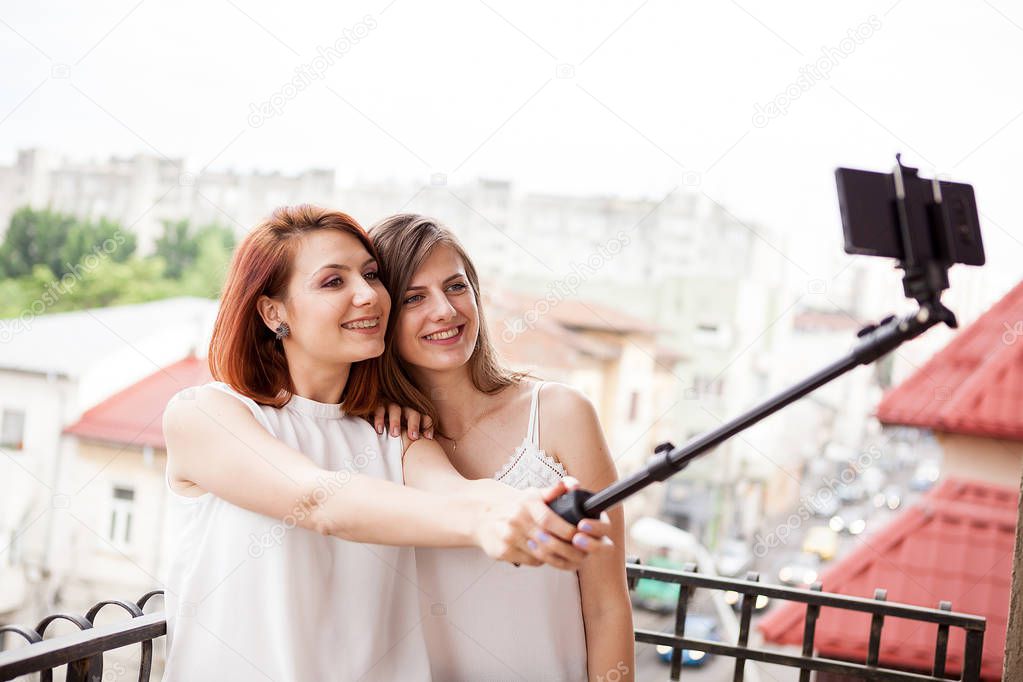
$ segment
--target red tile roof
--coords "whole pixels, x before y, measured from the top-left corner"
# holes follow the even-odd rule
[[[499,301],[503,306],[516,312],[521,316],[528,314],[531,320],[535,316],[547,318],[566,328],[608,332],[622,334],[657,334],[659,327],[622,309],[588,300],[551,296],[534,296],[520,292],[505,289],[494,293],[489,299]]]
[[[875,587],[886,588],[888,601],[936,608],[941,600],[950,600],[954,611],[982,616],[987,619],[982,660],[982,678],[1000,681],[1007,623],[1018,499],[1017,489],[950,477],[883,528],[861,540],[857,549],[825,570],[821,579],[824,591],[873,599]],[[823,656],[859,662],[866,661],[871,615],[822,607],[816,630],[815,648]],[[886,619],[881,640],[880,663],[895,667],[928,672],[933,664],[936,626],[899,619]],[[758,626],[769,643],[801,645],[805,606],[790,602],[767,615]],[[961,672],[964,640],[963,630],[951,627],[946,668],[950,674]]]
[[[877,418],[884,423],[923,427],[945,432],[1023,441],[1023,281],[986,312],[956,335],[950,343],[907,379],[883,398],[877,410]]]
[[[504,361],[517,369],[526,369],[539,367],[571,369],[582,366],[588,358],[600,362],[617,358],[621,353],[620,348],[612,343],[566,328],[554,319],[540,313],[531,307],[523,305],[520,299],[501,294],[488,297],[486,301],[487,319],[492,342]]]
[[[179,390],[211,381],[207,360],[189,357],[154,373],[112,396],[85,412],[77,422],[65,429],[65,433],[87,439],[140,447],[147,445],[156,448],[166,448],[162,432],[162,414],[169,400]]]

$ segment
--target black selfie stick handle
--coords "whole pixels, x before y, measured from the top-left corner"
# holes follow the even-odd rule
[[[679,448],[669,445],[659,446],[647,466],[631,475],[599,491],[591,492],[577,489],[563,495],[548,505],[566,520],[574,524],[585,518],[599,518],[601,512],[614,506],[652,483],[665,480],[685,468],[691,461],[708,452],[724,441],[807,394],[858,366],[869,364],[939,323],[956,326],[955,316],[935,298],[927,302],[915,312],[899,318],[891,316],[876,325],[870,325],[860,330],[858,343],[847,355],[719,427],[694,439]]]
[[[553,501],[549,505],[557,514],[570,523],[574,525],[587,518],[600,518],[600,511],[588,511],[584,508],[584,504],[594,493],[580,489],[575,489],[564,494]]]

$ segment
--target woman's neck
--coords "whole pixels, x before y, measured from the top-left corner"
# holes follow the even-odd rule
[[[442,434],[449,437],[456,437],[466,431],[473,420],[485,411],[492,397],[480,391],[474,386],[467,365],[449,370],[437,371],[412,368],[412,375],[417,384],[432,401],[438,412],[439,429]]]
[[[294,394],[317,402],[332,404],[339,403],[350,373],[351,365],[347,363],[336,365],[325,365],[321,363],[313,363],[304,358],[288,358],[288,366],[294,389]]]

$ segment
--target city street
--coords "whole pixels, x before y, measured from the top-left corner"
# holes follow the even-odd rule
[[[883,487],[896,486],[902,495],[897,509],[891,510],[886,506],[876,507],[868,494],[865,499],[848,506],[869,511],[863,532],[858,535],[838,532],[835,558],[821,563],[819,571],[823,572],[827,567],[861,546],[869,544],[871,535],[884,526],[909,505],[914,503],[922,493],[914,490],[909,485],[916,468],[916,462],[908,461],[898,464],[894,448],[885,455],[893,460],[884,464],[892,470],[886,474]],[[793,563],[802,553],[803,543],[810,528],[827,527],[830,519],[824,516],[815,516],[792,528],[787,540],[760,558],[754,557],[753,570],[759,571],[762,582],[780,584],[779,573],[782,568]],[[712,682],[725,682],[733,679],[734,660],[728,657],[709,655],[702,666],[685,666],[680,679]],[[650,681],[669,679],[670,665],[659,657],[654,645],[636,643],[637,680]],[[659,614],[636,607],[633,612],[636,628],[672,632],[674,625],[674,614]],[[798,679],[799,671],[775,665],[759,665],[762,682],[793,682]],[[689,614],[713,616],[714,611],[708,590],[698,590],[690,605]],[[770,604],[768,608],[752,617],[751,643],[759,647],[760,637],[755,624],[779,604]],[[747,679],[752,679],[749,675],[750,664],[747,664]],[[784,517],[774,522],[787,523]]]

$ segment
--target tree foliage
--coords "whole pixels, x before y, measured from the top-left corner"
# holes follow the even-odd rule
[[[182,295],[216,298],[219,294],[235,243],[232,230],[215,224],[193,229],[187,220],[167,221],[151,255],[142,258],[136,254],[136,236],[112,220],[86,221],[48,209],[23,207],[14,214],[0,246],[0,317],[16,317],[25,313],[38,314],[141,302]]]

